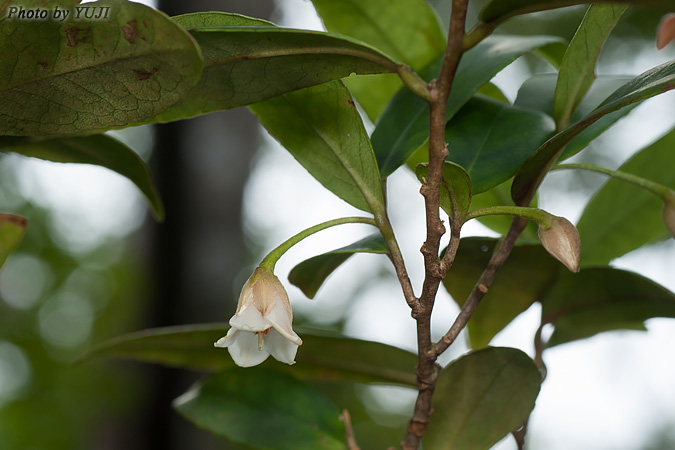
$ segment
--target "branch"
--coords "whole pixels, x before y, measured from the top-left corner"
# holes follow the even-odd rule
[[[360,448],[356,442],[351,422],[351,418],[349,413],[347,409],[344,409],[341,414],[339,419],[344,423],[345,427],[345,437],[348,450],[360,450]]]
[[[385,213],[382,219],[378,224],[381,233],[385,239],[388,245],[390,257],[407,303],[412,310],[413,317],[416,317],[418,308],[418,302],[413,289],[405,264],[403,257],[387,214]]]
[[[534,360],[542,376],[542,384],[545,379],[547,374],[546,366],[543,360],[543,355],[544,345],[542,339],[542,330],[544,325],[543,320],[535,334],[534,340],[535,354]],[[530,416],[528,416],[520,428],[512,432],[512,434],[518,446],[518,450],[523,450],[525,447],[525,440],[527,433]]]
[[[507,234],[501,243],[495,250],[487,266],[481,275],[463,306],[455,321],[449,330],[435,346],[435,353],[436,357],[444,352],[455,340],[461,331],[465,327],[481,300],[487,293],[498,272],[501,268],[509,255],[518,237],[527,224],[527,220],[519,217],[515,217]]]
[[[418,394],[413,415],[409,423],[407,434],[401,445],[402,450],[416,450],[426,430],[431,413],[432,397],[440,367],[435,362],[436,354],[431,341],[430,318],[439,285],[449,264],[442,264],[439,258],[440,240],[446,230],[440,218],[440,194],[443,165],[448,152],[445,141],[445,131],[447,102],[464,46],[465,26],[468,0],[453,0],[448,41],[439,78],[429,84],[430,123],[429,136],[429,159],[428,172],[420,191],[425,200],[426,222],[427,235],[421,250],[424,258],[425,276],[421,295],[413,312],[417,323],[418,358],[417,375]],[[453,235],[457,234],[454,226]],[[459,240],[453,237],[452,241]]]

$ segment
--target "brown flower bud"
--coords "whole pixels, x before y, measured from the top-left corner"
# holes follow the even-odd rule
[[[657,31],[657,42],[656,40],[657,49],[662,49],[672,41],[675,40],[675,14],[671,13],[664,16],[659,25]]]
[[[578,231],[574,225],[565,218],[554,216],[550,216],[551,220],[551,224],[548,228],[541,224],[539,225],[538,235],[543,247],[555,258],[565,265],[571,272],[579,272],[580,250],[580,239]]]

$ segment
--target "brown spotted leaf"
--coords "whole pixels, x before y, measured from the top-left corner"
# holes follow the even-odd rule
[[[116,128],[144,121],[159,114],[177,102],[193,88],[199,78],[203,65],[199,48],[187,32],[160,12],[137,3],[106,0],[68,8],[69,14],[66,20],[24,20],[8,16],[0,25],[0,135],[45,135],[79,133],[84,131]]]

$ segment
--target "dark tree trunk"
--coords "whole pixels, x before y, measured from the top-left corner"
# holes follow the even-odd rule
[[[150,224],[147,231],[151,241],[150,269],[152,294],[147,311],[147,327],[154,327],[228,320],[226,315],[233,310],[239,292],[233,282],[246,259],[242,226],[242,192],[257,145],[257,123],[247,110],[241,108],[156,126],[156,140],[152,161],[153,172],[166,208],[166,221],[161,224]],[[171,407],[171,402],[188,388],[195,379],[194,374],[160,367],[151,367],[149,377],[148,402],[143,416],[138,422],[134,438],[138,450],[206,450],[226,448],[227,444],[198,429],[180,417]],[[228,11],[268,19],[273,9],[272,0],[230,0],[226,2],[211,0],[160,0],[158,8],[171,16],[190,12],[216,10],[226,7]]]

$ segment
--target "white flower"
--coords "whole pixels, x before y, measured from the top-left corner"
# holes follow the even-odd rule
[[[299,336],[292,330],[292,312],[288,296],[284,288],[278,279],[270,270],[258,267],[251,276],[242,289],[235,314],[229,321],[231,327],[226,336],[218,340],[213,346],[227,348],[235,363],[242,367],[249,367],[257,365],[265,361],[270,354],[279,361],[293,365],[298,346],[303,343]]]

